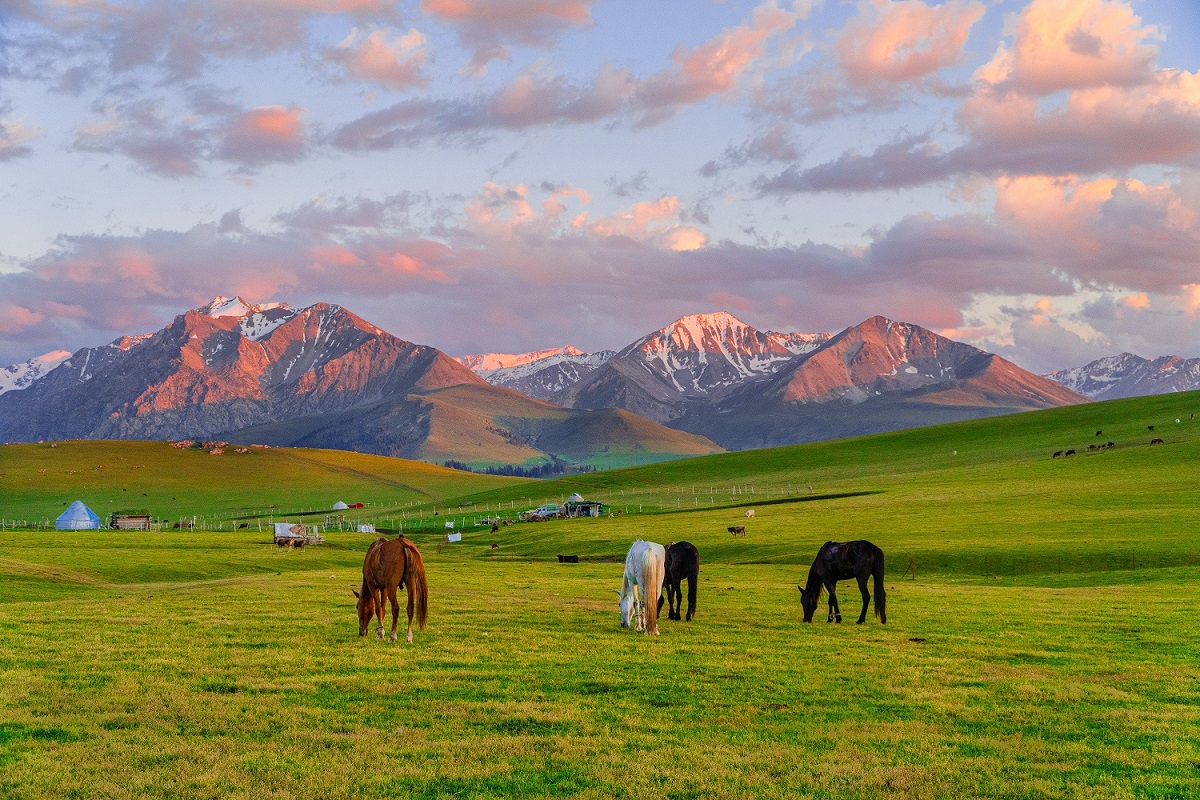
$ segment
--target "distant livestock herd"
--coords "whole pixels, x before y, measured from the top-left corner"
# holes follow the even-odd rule
[[[1116,447],[1115,441],[1108,441],[1102,444],[1091,444],[1086,448],[1087,452],[1097,452]],[[1052,453],[1052,459],[1069,457],[1077,454],[1077,450],[1073,448],[1069,449],[1057,450]],[[1156,436],[1150,439],[1149,445],[1156,445],[1165,444],[1165,439]],[[1155,432],[1155,425],[1147,425],[1147,431],[1151,432]],[[1103,435],[1103,430],[1097,430],[1094,436],[1099,437]],[[1180,424],[1183,420],[1176,418],[1175,423]],[[1191,413],[1190,419],[1195,419],[1195,414]]]

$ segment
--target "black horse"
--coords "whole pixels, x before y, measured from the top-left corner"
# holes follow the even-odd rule
[[[699,569],[699,557],[697,548],[688,541],[669,543],[666,549],[666,558],[664,574],[663,591],[659,598],[658,605],[659,614],[665,597],[670,602],[668,619],[681,620],[682,597],[681,582],[686,577],[688,584],[688,605],[686,620],[690,622],[695,612]]]
[[[848,542],[826,542],[820,549],[810,569],[806,586],[800,588],[805,622],[811,622],[823,587],[829,593],[829,609],[828,622],[841,622],[841,616],[835,592],[836,582],[843,579],[856,578],[863,598],[863,608],[857,623],[861,624],[865,621],[870,597],[867,586],[868,577],[873,575],[875,594],[875,613],[882,623],[886,623],[886,598],[884,584],[884,554],[880,548],[868,541],[857,540]]]

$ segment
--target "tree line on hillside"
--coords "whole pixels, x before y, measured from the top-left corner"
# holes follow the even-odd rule
[[[507,464],[500,466],[489,466],[481,470],[475,469],[463,462],[455,460],[447,460],[443,462],[443,466],[457,470],[480,474],[514,477],[535,478],[545,478],[555,475],[560,475],[568,473],[568,463],[552,456],[552,461],[538,465],[527,467],[511,464]],[[574,473],[587,473],[596,471],[596,467],[591,465],[581,465],[570,469]]]

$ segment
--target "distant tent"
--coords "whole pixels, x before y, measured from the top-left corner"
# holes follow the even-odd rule
[[[337,501],[332,507],[333,510],[346,510],[350,507],[347,504],[341,501]]]
[[[81,501],[76,500],[56,519],[56,530],[77,530],[98,529],[100,525],[100,518]]]
[[[573,493],[567,500],[567,502],[572,502],[576,503],[585,501],[581,495],[577,493]]]

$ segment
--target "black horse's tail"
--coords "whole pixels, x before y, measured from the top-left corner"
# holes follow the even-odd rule
[[[884,556],[882,550],[877,548],[877,554],[873,560],[872,571],[874,579],[874,605],[875,615],[881,622],[886,624],[887,619],[886,610],[886,595],[884,581]]]

